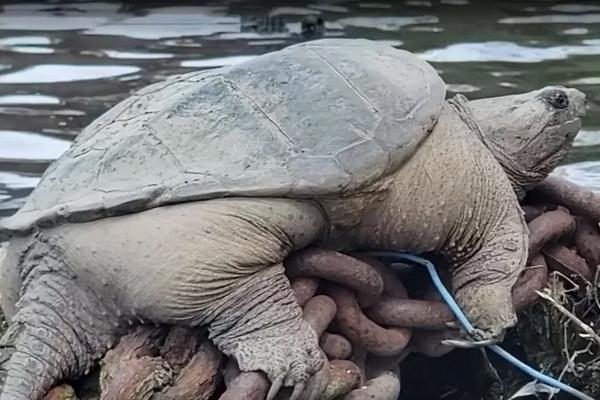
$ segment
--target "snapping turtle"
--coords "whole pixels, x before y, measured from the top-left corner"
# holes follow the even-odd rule
[[[0,224],[12,236],[1,276],[2,306],[12,325],[2,339],[6,376],[0,400],[39,399],[56,381],[85,373],[113,342],[124,324],[138,322],[208,326],[211,340],[226,354],[235,358],[242,370],[262,370],[272,379],[271,399],[282,385],[295,387],[293,396],[316,397],[325,381],[316,333],[303,321],[281,264],[289,253],[312,244],[343,250],[380,248],[439,253],[452,264],[452,287],[457,300],[478,330],[476,339],[498,338],[515,320],[510,291],[527,259],[527,230],[517,198],[547,175],[564,156],[580,126],[586,96],[574,89],[551,87],[523,94],[468,102],[462,95],[445,101],[445,84],[432,67],[410,53],[368,40],[326,39],[294,45],[235,66],[185,74],[144,88],[97,119],[81,133],[70,149],[50,167],[21,210]]]

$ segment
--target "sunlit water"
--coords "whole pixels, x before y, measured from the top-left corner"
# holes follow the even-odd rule
[[[413,51],[433,63],[448,84],[449,94],[461,92],[471,98],[494,96],[531,90],[547,84],[562,84],[576,87],[586,92],[589,100],[588,116],[571,156],[558,172],[579,183],[600,191],[600,6],[595,2],[580,3],[547,1],[527,2],[472,2],[462,0],[383,2],[336,1],[322,2],[315,0],[312,4],[280,2],[281,6],[261,7],[242,1],[204,3],[200,6],[179,5],[171,0],[168,6],[143,7],[113,2],[26,4],[17,3],[0,6],[0,215],[12,214],[36,184],[45,168],[67,148],[71,140],[92,120],[136,89],[169,75],[242,62],[254,56],[308,39],[301,32],[301,21],[308,16],[317,15],[323,19],[325,37],[366,37]]]

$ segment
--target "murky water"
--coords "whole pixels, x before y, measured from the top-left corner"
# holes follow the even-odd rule
[[[0,215],[8,215],[20,206],[50,162],[59,156],[83,127],[134,90],[172,74],[242,62],[250,57],[307,39],[302,33],[302,21],[315,21],[318,15],[324,22],[324,37],[364,37],[378,40],[419,53],[437,67],[448,84],[450,92],[462,92],[472,99],[531,90],[547,84],[561,84],[578,87],[589,95],[589,114],[572,154],[558,173],[600,191],[600,4],[592,1],[579,3],[550,1],[522,2],[491,2],[459,0],[387,2],[338,1],[303,3],[283,2],[257,6],[251,1],[232,1],[226,2],[195,2],[199,6],[179,5],[172,1],[155,2],[145,7],[114,2],[45,3],[2,2],[0,8]]]

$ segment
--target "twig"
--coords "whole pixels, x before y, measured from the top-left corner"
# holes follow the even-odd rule
[[[539,291],[535,291],[539,296],[548,301],[552,304],[562,313],[566,316],[572,321],[591,338],[593,338],[596,343],[600,346],[600,336],[595,333],[593,329],[582,321],[576,316],[556,301],[556,300],[546,293]]]
[[[597,268],[594,281],[593,290],[593,294],[594,300],[599,310],[600,310],[600,297],[599,291],[600,279],[599,281],[600,275],[600,268]]]
[[[564,289],[564,293],[576,292],[580,290],[580,285],[578,284],[572,279],[566,275],[558,271],[554,271],[553,270],[552,275],[561,277],[565,280],[572,284],[574,286],[570,289]],[[553,283],[556,283],[557,279],[553,279]]]

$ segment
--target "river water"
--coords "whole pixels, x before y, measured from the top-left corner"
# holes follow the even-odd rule
[[[173,74],[231,64],[310,38],[310,34],[302,33],[302,21],[322,20],[324,29],[311,37],[363,37],[382,41],[417,53],[434,64],[448,84],[450,94],[460,92],[473,99],[532,90],[547,84],[560,84],[576,87],[588,94],[589,108],[584,127],[568,160],[557,172],[596,190],[600,190],[600,3],[541,1],[502,2],[458,0],[375,2],[354,1],[304,2],[257,2],[236,0],[225,2],[194,2],[195,6],[169,1],[132,5],[116,2],[38,3],[1,1],[0,12],[0,216],[12,214],[36,184],[45,168],[67,148],[70,142],[88,123],[136,89]]]

